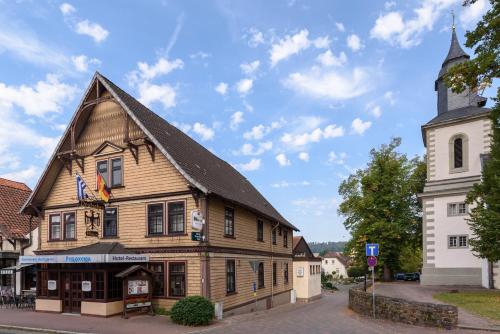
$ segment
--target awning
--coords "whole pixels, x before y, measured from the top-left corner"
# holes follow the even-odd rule
[[[32,266],[34,264],[17,264],[19,265],[4,268],[0,269],[0,275],[10,275],[15,273],[15,272],[19,271],[24,268]]]

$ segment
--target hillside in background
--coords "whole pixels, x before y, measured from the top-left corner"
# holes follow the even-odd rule
[[[325,253],[328,251],[339,252],[343,252],[346,244],[346,242],[342,241],[338,241],[340,242],[310,242],[308,243],[310,248],[313,253]]]

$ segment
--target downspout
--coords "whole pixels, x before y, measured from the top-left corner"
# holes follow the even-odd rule
[[[273,228],[272,226],[271,237],[271,265],[272,277],[271,288],[271,304],[273,308],[274,306],[274,274],[275,276],[274,269],[274,244],[272,239],[273,233],[273,231],[277,229],[279,226],[279,221]]]

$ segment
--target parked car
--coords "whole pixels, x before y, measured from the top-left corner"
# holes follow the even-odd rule
[[[416,272],[414,273],[406,273],[404,276],[404,280],[407,281],[419,281],[420,279],[420,273]]]
[[[396,273],[394,277],[395,280],[405,280],[405,274],[403,273]]]

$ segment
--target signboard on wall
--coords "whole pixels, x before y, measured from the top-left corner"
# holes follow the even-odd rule
[[[91,290],[91,281],[82,281],[82,291],[85,292],[90,292]]]
[[[203,216],[199,210],[193,210],[191,213],[191,220],[192,228],[196,230],[202,230],[204,222]]]
[[[55,280],[48,280],[47,282],[47,286],[48,290],[52,291],[57,290],[57,281]]]
[[[124,263],[145,262],[149,262],[149,255],[133,254],[79,254],[77,255],[52,255],[30,256],[19,256],[19,264],[28,264],[51,263],[73,263],[71,264],[80,263]]]
[[[297,277],[303,277],[304,275],[304,267],[298,267],[297,270]]]
[[[149,291],[148,286],[148,281],[146,280],[129,280],[128,283],[128,293],[129,295],[133,295],[148,294]]]

